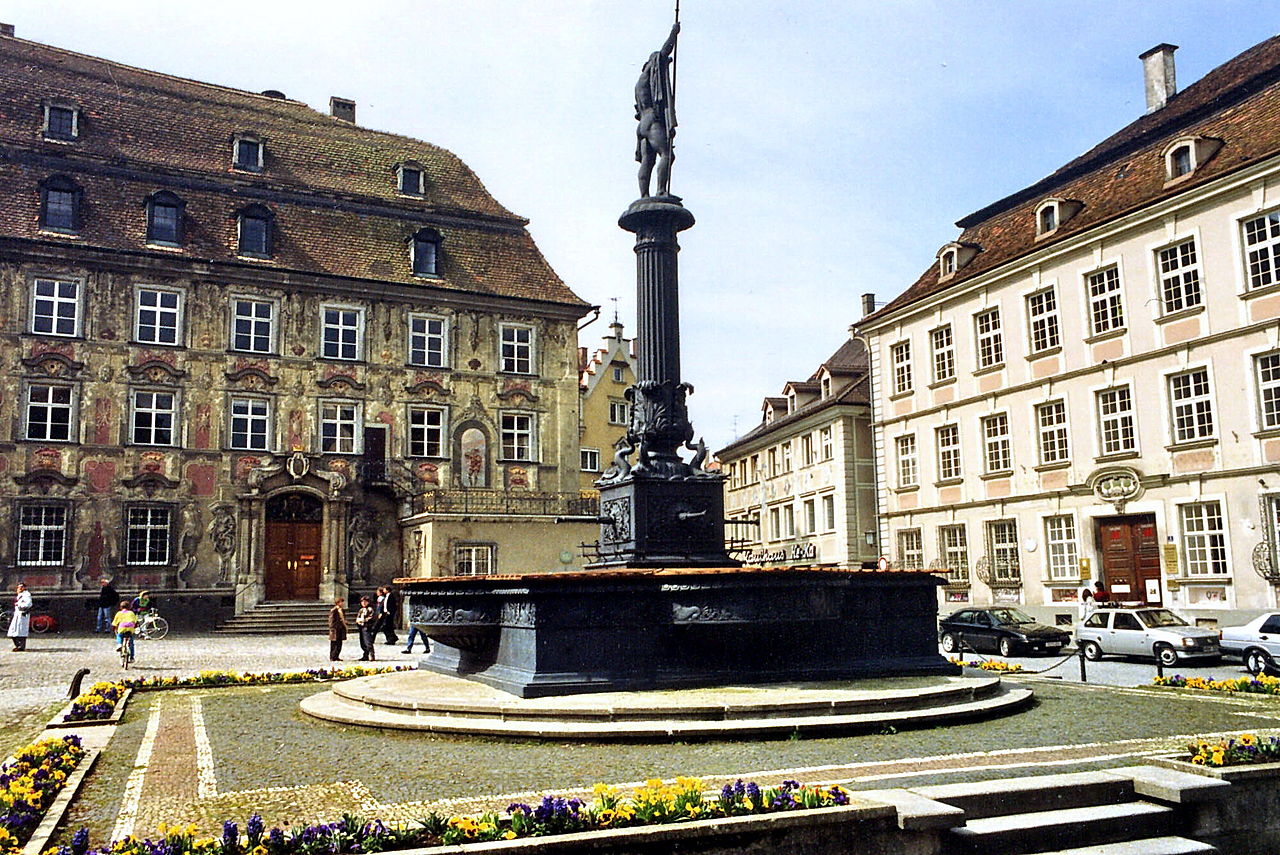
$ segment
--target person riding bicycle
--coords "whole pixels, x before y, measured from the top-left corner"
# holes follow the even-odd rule
[[[138,618],[129,601],[121,600],[117,611],[112,620],[112,628],[115,633],[118,652],[127,643],[130,660],[135,657],[135,642],[134,637]]]

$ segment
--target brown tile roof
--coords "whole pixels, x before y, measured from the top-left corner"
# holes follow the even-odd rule
[[[143,198],[161,188],[174,191],[186,202],[187,238],[181,257],[234,262],[235,211],[252,201],[262,202],[274,211],[279,229],[272,266],[315,273],[426,285],[452,290],[586,306],[551,269],[518,218],[497,202],[459,157],[435,145],[346,123],[296,102],[160,74],[11,37],[0,37],[0,173],[7,191],[0,205],[0,234],[37,240],[37,182],[54,174],[70,174],[84,189],[82,245],[126,250],[143,250]],[[442,234],[441,279],[415,280],[410,269],[408,242],[414,231],[429,224]],[[79,139],[69,144],[42,139],[43,105],[62,101],[78,106],[82,123]],[[234,135],[252,132],[264,141],[265,165],[259,174],[234,170],[230,161]],[[401,162],[417,162],[426,173],[426,198],[406,198],[397,192],[394,167]]]
[[[982,249],[953,278],[939,284],[936,261],[904,292],[868,318],[873,322],[903,307],[947,289],[1026,254],[1272,156],[1280,151],[1280,44],[1279,35],[1257,45],[1219,67],[1169,100],[1165,107],[1140,118],[1047,177],[956,222],[963,230],[958,242],[977,244]],[[1163,151],[1173,140],[1190,134],[1223,140],[1222,148],[1187,179],[1166,187]],[[1084,203],[1079,213],[1062,224],[1052,237],[1036,241],[1035,209],[1041,201],[1052,196]]]
[[[826,368],[831,374],[847,374],[867,371],[867,356],[863,342],[859,339],[847,338],[833,354],[828,359],[824,361],[809,379],[813,381],[819,380],[822,369]]]

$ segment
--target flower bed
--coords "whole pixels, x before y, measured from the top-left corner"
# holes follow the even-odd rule
[[[345,667],[310,669],[303,671],[279,672],[240,672],[225,670],[204,670],[193,676],[161,676],[128,678],[119,683],[124,687],[142,691],[159,689],[303,683],[332,681],[412,669],[416,667],[408,664],[382,667],[349,666]]]
[[[718,795],[705,793],[698,778],[679,778],[671,785],[652,779],[627,798],[608,785],[597,784],[591,801],[546,795],[535,805],[511,804],[505,813],[457,816],[447,819],[434,814],[411,826],[363,820],[350,814],[333,823],[296,827],[287,832],[277,827],[268,831],[259,815],[250,816],[242,836],[235,822],[223,822],[222,838],[196,837],[195,827],[159,827],[157,840],[129,838],[90,851],[87,829],[77,832],[70,846],[59,847],[55,855],[232,855],[328,855],[332,853],[369,853],[430,846],[525,838],[676,823],[725,817],[744,817],[849,804],[849,793],[839,786],[819,787],[786,780],[775,788],[761,788],[753,782],[726,785]]]
[[[1187,761],[1193,764],[1218,768],[1226,767],[1280,762],[1280,737],[1272,737],[1260,738],[1249,732],[1238,736],[1212,741],[1201,739],[1189,744]]]
[[[93,684],[87,692],[81,694],[73,701],[69,710],[62,717],[62,722],[81,722],[106,720],[110,719],[117,705],[128,689],[120,683],[103,681]]]
[[[1280,695],[1280,678],[1267,675],[1259,675],[1255,677],[1241,677],[1215,681],[1212,677],[1185,677],[1181,675],[1154,678],[1153,684],[1157,686],[1235,693]]]
[[[948,660],[955,665],[974,668],[995,673],[1015,673],[1023,670],[1023,665],[996,660],[973,660],[966,662],[956,657],[952,657]]]
[[[43,814],[85,754],[78,736],[71,735],[63,738],[49,738],[30,744],[16,753],[13,762],[0,767],[0,855],[17,853],[39,825]]]

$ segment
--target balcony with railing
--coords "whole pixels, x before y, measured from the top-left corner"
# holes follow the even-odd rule
[[[477,489],[431,489],[412,497],[412,507],[415,514],[477,514],[598,518],[598,496],[584,496],[578,493],[546,493]]]

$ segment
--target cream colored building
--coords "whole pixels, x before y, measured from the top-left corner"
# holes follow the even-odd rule
[[[627,430],[632,406],[624,393],[636,380],[635,368],[636,356],[632,339],[625,338],[623,325],[616,320],[610,326],[610,335],[603,338],[604,346],[592,352],[579,347],[580,377],[580,449],[581,463],[579,488],[586,494],[597,496],[595,482],[611,463],[614,451],[613,445]]]
[[[1081,586],[1101,577],[1116,599],[1164,604],[1206,623],[1228,623],[1276,605],[1277,545],[1280,540],[1280,126],[1280,38],[1273,38],[1230,61],[1181,93],[1173,85],[1173,46],[1162,45],[1145,54],[1148,113],[1048,177],[959,221],[962,235],[939,250],[935,264],[903,294],[856,325],[870,345],[881,533],[894,564],[935,567],[947,575],[946,602],[1019,602],[1043,619],[1069,619]]]
[[[866,356],[861,342],[849,338],[808,380],[787,382],[780,397],[764,398],[761,424],[717,454],[722,470],[728,473],[726,496],[727,534],[735,548],[735,555],[749,565],[856,566],[875,560],[875,495]]]

